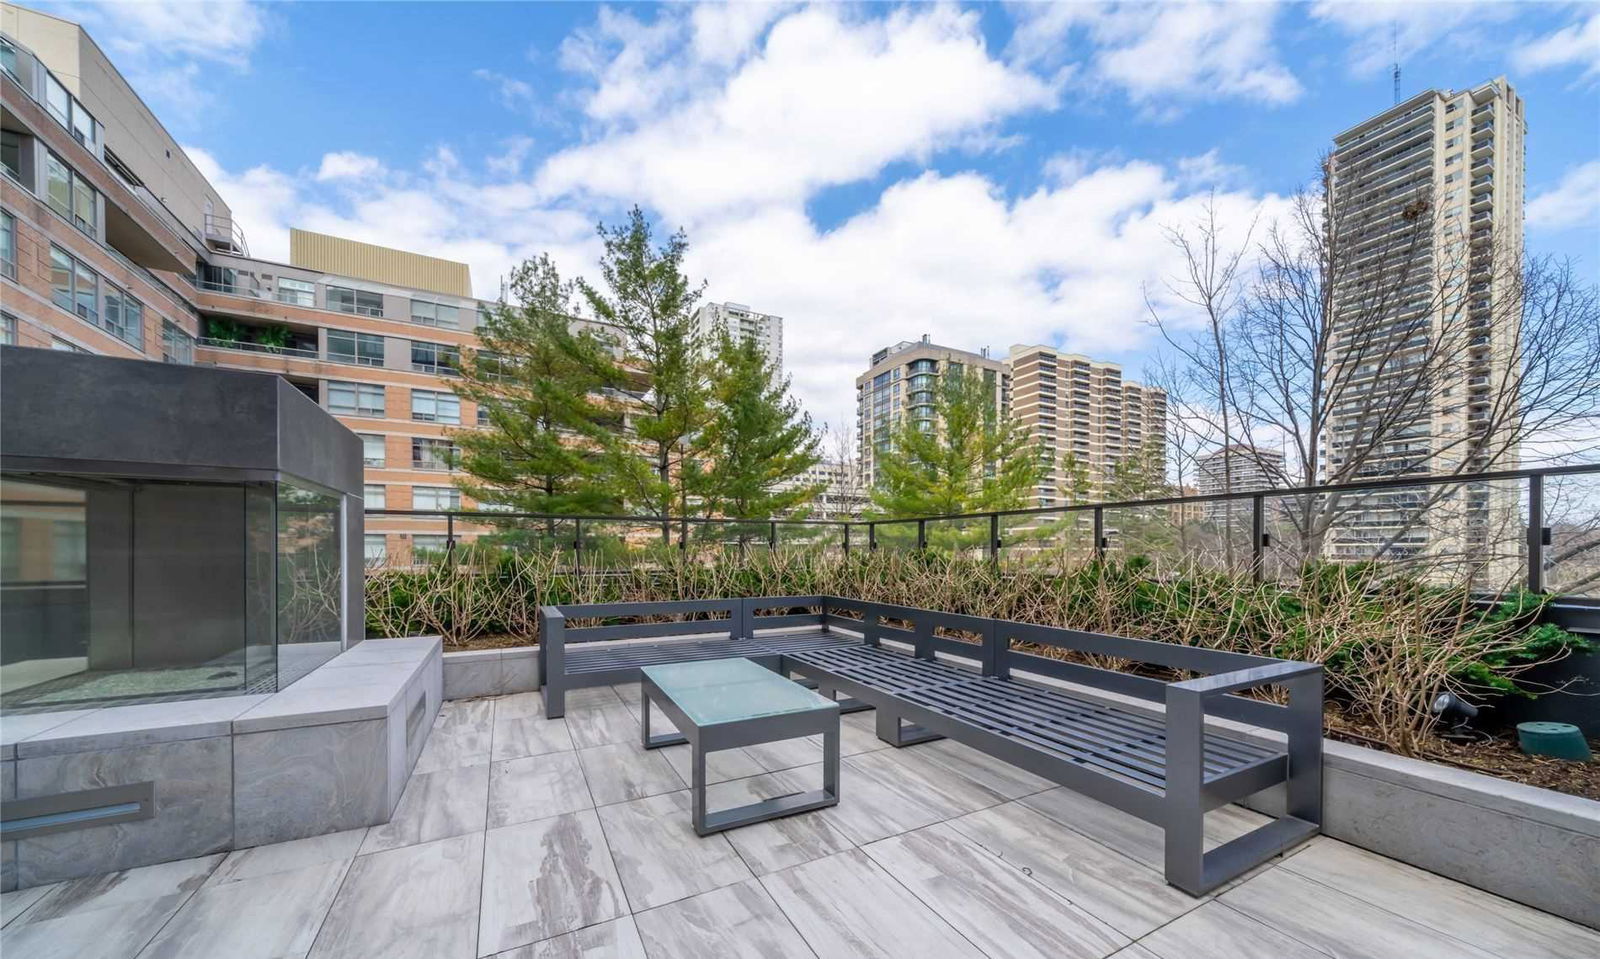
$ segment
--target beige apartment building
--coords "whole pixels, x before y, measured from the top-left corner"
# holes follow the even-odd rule
[[[856,378],[857,425],[860,453],[860,476],[868,490],[877,484],[877,458],[891,448],[893,430],[899,421],[908,420],[925,430],[936,429],[935,390],[938,377],[945,372],[979,372],[993,393],[996,409],[1004,415],[1010,411],[1010,375],[1005,363],[989,356],[987,350],[975,353],[934,344],[926,334],[917,341],[903,341],[874,353],[868,370]]]
[[[1525,103],[1503,76],[1468,90],[1427,90],[1337,135],[1330,160],[1329,221],[1335,225],[1337,255],[1332,369],[1355,368],[1355,380],[1344,390],[1325,439],[1324,475],[1349,479],[1516,468],[1516,453],[1489,432],[1490,422],[1504,422],[1515,399],[1504,386],[1518,361],[1515,269],[1523,250]],[[1335,558],[1405,557],[1488,557],[1518,539],[1516,492],[1507,485],[1470,484],[1427,508],[1427,521],[1416,520],[1426,496],[1418,489],[1368,497],[1332,529],[1326,549]],[[1401,423],[1380,428],[1403,395],[1417,394]],[[1353,458],[1372,451],[1350,477]],[[1426,387],[1418,392],[1416,376],[1426,374]]]
[[[1123,379],[1120,364],[1103,362],[1040,345],[1011,346],[1006,364],[1010,374],[1012,414],[1027,427],[1037,443],[1046,469],[1034,496],[1036,507],[1069,505],[1075,492],[1075,472],[1087,481],[1087,498],[1102,498],[1116,464],[1150,444],[1164,452],[1167,397],[1163,390]],[[1080,470],[1069,468],[1074,461]]]
[[[747,305],[732,302],[702,304],[696,314],[696,333],[710,349],[719,331],[725,331],[737,342],[754,341],[766,357],[777,369],[781,377],[784,369],[783,338],[783,319],[779,316],[756,312]]]
[[[465,507],[446,467],[450,431],[479,422],[480,412],[454,393],[454,367],[487,306],[473,297],[467,265],[298,230],[292,234],[289,264],[253,258],[228,206],[80,26],[7,3],[0,6],[0,107],[0,161],[0,316],[5,344],[271,372],[287,379],[360,435],[366,446],[366,508],[443,510]],[[365,551],[371,559],[445,545],[445,525],[438,519],[370,518]]]

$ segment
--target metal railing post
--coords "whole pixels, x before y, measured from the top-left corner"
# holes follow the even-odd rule
[[[1543,488],[1543,475],[1536,474],[1529,477],[1528,492],[1528,503],[1526,573],[1527,588],[1533,592],[1543,592],[1545,552],[1549,530],[1544,525]]]
[[[454,513],[446,513],[447,527],[446,554],[446,559],[449,560],[453,559],[453,553],[455,546],[454,523]]]
[[[687,517],[684,517],[680,519],[679,551],[686,551],[688,542],[688,522]]]
[[[574,519],[573,564],[575,574],[581,574],[581,563],[582,519]]]
[[[843,530],[843,555],[849,556],[851,545],[851,532],[852,524],[847,522],[842,524]]]
[[[1104,507],[1096,506],[1093,511],[1093,522],[1094,554],[1097,561],[1104,561],[1107,545],[1104,523]]]
[[[1264,550],[1267,544],[1264,517],[1264,496],[1258,494],[1252,497],[1252,551],[1251,568],[1253,580],[1258,583],[1262,581],[1264,574]]]
[[[986,551],[989,559],[993,561],[998,561],[1000,544],[999,535],[999,514],[991,513],[989,517],[989,531],[988,542]]]
[[[924,552],[926,549],[926,520],[922,519],[917,519],[917,536],[916,547],[919,552]]]
[[[868,547],[869,551],[874,551],[878,548],[876,532],[876,523],[868,523]]]
[[[776,549],[778,544],[777,524],[774,520],[769,523],[769,536],[768,540],[769,550]]]

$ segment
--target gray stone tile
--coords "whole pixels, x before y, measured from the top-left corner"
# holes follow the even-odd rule
[[[7,925],[17,918],[46,894],[53,889],[55,885],[41,885],[19,890],[10,891],[0,894],[0,926]]]
[[[568,690],[565,695],[565,708],[568,714],[575,710],[583,710],[613,706],[622,701],[612,687],[604,686],[573,689]]]
[[[877,765],[861,766],[856,763],[864,756],[856,756],[842,761],[840,778],[841,802],[816,812],[858,846],[866,843],[948,818],[952,813],[894,770]],[[820,776],[820,763],[815,766],[783,771],[775,775],[794,792],[815,788]]]
[[[631,917],[624,917],[588,927],[557,937],[497,954],[493,959],[646,959],[646,954],[634,921]]]
[[[10,924],[0,931],[0,955],[30,959],[133,959],[187,899],[188,893],[132,901],[71,915]]]
[[[902,756],[927,763],[929,767],[939,768],[978,784],[1004,800],[1016,799],[1056,787],[1055,783],[987,755],[966,745],[948,739],[915,746],[901,751]]]
[[[636,708],[640,705],[642,698],[639,683],[634,683],[612,685],[611,688],[617,697],[625,703]]]
[[[502,720],[543,717],[544,711],[542,693],[535,691],[514,693],[496,698],[494,717],[497,722]]]
[[[1052,819],[1156,870],[1164,870],[1164,832],[1162,828],[1065,788],[1057,788],[1022,798],[1020,802]],[[1205,817],[1205,833],[1208,848],[1230,840],[1268,822],[1268,818],[1236,806],[1226,806],[1213,811]]]
[[[1159,959],[1327,959],[1328,955],[1286,935],[1217,901],[1211,901],[1159,928],[1141,940],[1140,944]]]
[[[16,753],[19,758],[53,755],[89,750],[117,749],[167,742],[223,737],[232,734],[232,719],[268,699],[266,694],[163,703],[154,703],[102,708],[41,732],[18,744]]]
[[[484,764],[416,774],[410,778],[399,804],[389,822],[370,827],[359,851],[364,854],[481,831],[485,829],[490,767]]]
[[[470,661],[446,660],[443,666],[443,696],[448,702],[497,695],[503,692],[502,667],[499,657]]]
[[[762,877],[762,884],[818,956],[869,956],[887,959],[983,959],[983,954],[927,906],[916,899],[859,850],[851,850]]]
[[[492,767],[489,784],[488,827],[493,828],[593,808],[594,803],[576,752],[564,752],[494,763]]]
[[[760,775],[769,771],[743,750],[735,749],[712,751],[706,755],[707,783],[718,783]],[[688,743],[660,748],[657,752],[665,758],[685,783],[692,783],[692,750]]]
[[[442,640],[436,636],[369,639],[357,644],[325,664],[324,668],[332,668],[390,662],[419,663],[442,652]]]
[[[548,719],[541,716],[498,718],[498,713],[493,726],[493,746],[491,758],[495,761],[515,759],[575,749],[566,718]]]
[[[1167,885],[1159,871],[1114,851],[1017,801],[954,819],[950,825],[1012,866],[1026,873],[1131,939],[1136,939],[1204,902]]]
[[[635,710],[617,701],[609,705],[598,705],[575,710],[569,705],[566,716],[567,726],[575,746],[580,750],[597,746],[620,743],[639,744],[640,730]],[[610,693],[609,687],[603,687],[605,692]]]
[[[0,841],[0,894],[12,892],[18,888],[16,845],[14,840]]]
[[[853,847],[852,841],[819,810],[758,823],[723,832],[748,867],[758,876],[824,857]],[[809,789],[821,786],[821,764],[816,766],[721,783],[708,788],[708,809],[721,809],[796,793],[801,780],[810,781]]]
[[[356,855],[368,830],[360,828],[301,839],[231,851],[206,882],[207,887],[279,873],[307,869],[314,866],[349,860]]]
[[[712,956],[730,959],[815,959],[812,951],[758,881],[748,880],[636,914],[635,920],[649,955],[663,959],[698,959]]]
[[[500,663],[501,668],[500,687],[502,692],[511,693],[535,690],[540,686],[540,676],[536,651],[507,650]]]
[[[318,687],[307,686],[303,680],[275,694],[233,720],[234,734],[268,731],[300,727],[383,719],[404,689],[398,685],[341,685]]]
[[[442,706],[413,772],[432,772],[444,769],[483,764],[491,760],[494,702],[486,699],[448,702]]]
[[[1223,893],[1217,900],[1289,937],[1342,959],[1389,959],[1400,955],[1413,959],[1486,959],[1494,954],[1367,903],[1281,867],[1267,870]]]
[[[487,835],[487,854],[483,874],[483,900],[478,932],[478,953],[488,955],[561,935],[628,914],[621,885],[600,824],[593,810],[588,810],[490,830]]]
[[[8,714],[0,717],[0,759],[10,759],[15,757],[15,748],[18,743],[92,713],[95,709],[78,709],[34,713]]]
[[[937,824],[864,846],[862,851],[987,955],[1031,959],[1098,959],[1129,943],[1130,939],[1002,861],[946,824]]]
[[[685,790],[599,808],[598,813],[631,909],[637,912],[747,879],[753,876],[725,837],[719,834],[699,838],[691,826],[689,791]]]
[[[357,857],[351,867],[308,955],[313,959],[353,959],[378,956],[393,959],[473,959],[480,885],[483,868],[484,834],[476,833]]]
[[[142,954],[139,959],[184,959],[188,957],[225,956],[229,959],[275,959],[304,956],[311,947],[320,926],[331,905],[349,864],[338,860],[288,872],[279,872],[203,888],[189,899]]]
[[[874,722],[875,712],[869,711],[841,715],[840,731],[841,735],[841,755],[846,756],[892,748],[877,737]]]
[[[17,874],[20,887],[120,870],[172,858],[204,855],[230,848],[234,841],[232,737],[217,738],[171,742],[100,752],[75,753],[18,760],[17,796],[27,798],[107,786],[156,781],[154,818],[16,840]]]
[[[743,747],[746,754],[768,772],[774,772],[822,762],[823,756],[820,740],[805,737]]]
[[[1583,955],[1600,956],[1600,932],[1340,842],[1326,839],[1288,856],[1280,867],[1443,933],[1464,940],[1495,954],[1523,959],[1555,959]],[[1590,892],[1600,896],[1600,862]]]
[[[602,806],[651,796],[684,788],[685,784],[658,750],[645,751],[636,742],[606,745],[577,751],[595,804]]]
[[[385,722],[363,722],[292,728],[233,736],[234,828],[236,845],[247,847],[377,824],[389,816],[388,741]]]
[[[968,764],[965,769],[947,754],[930,753],[924,745],[856,755],[846,762],[854,768],[872,771],[881,777],[895,779],[922,796],[925,802],[941,811],[941,818],[949,818],[1005,802],[1009,799],[1008,792],[1026,794],[1032,790],[1022,788],[1016,778],[999,776],[992,770]],[[978,773],[976,778],[969,771]]]

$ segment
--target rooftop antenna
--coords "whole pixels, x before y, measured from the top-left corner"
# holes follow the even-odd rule
[[[1397,21],[1391,21],[1391,30],[1392,77],[1393,85],[1393,95],[1394,105],[1399,105],[1401,98],[1401,69],[1398,57],[1398,30]]]

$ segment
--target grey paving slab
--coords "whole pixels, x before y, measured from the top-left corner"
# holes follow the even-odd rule
[[[982,952],[887,874],[860,850],[851,850],[762,877],[760,881],[818,957],[869,957],[887,959],[983,959]]]
[[[712,956],[729,959],[812,959],[816,956],[759,882],[748,880],[636,914],[635,921],[651,959],[699,959]]]
[[[581,750],[577,753],[596,804],[600,806],[642,798],[685,788],[686,784],[658,750],[644,751],[636,741],[629,743],[617,743]]]
[[[58,883],[24,916],[24,924],[76,915],[155,899],[186,898],[201,887],[211,873],[225,858],[221,854],[135,868],[119,872]]]
[[[629,914],[622,887],[598,819],[592,809],[489,830],[483,873],[483,900],[478,929],[479,955],[489,955],[558,936]]]
[[[684,790],[599,808],[598,813],[631,909],[637,912],[750,878],[752,874],[726,839],[720,835],[697,837],[691,824],[690,792]]]
[[[868,711],[843,714],[840,721],[841,742],[841,755],[848,756],[885,749],[893,748],[877,737],[874,722],[875,711]]]
[[[531,691],[502,696],[495,699],[494,719],[498,721],[511,719],[544,717],[543,697],[539,691]]]
[[[769,770],[749,755],[745,750],[737,748],[706,753],[706,774],[708,783],[717,783],[760,775]],[[692,780],[692,750],[688,743],[678,745],[662,748],[656,751],[665,758],[685,783]]]
[[[594,807],[594,802],[576,753],[570,751],[493,763],[489,776],[488,826],[492,828],[559,815]]]
[[[541,715],[503,718],[497,712],[493,730],[493,745],[491,758],[495,761],[515,759],[563,751],[572,751],[575,747],[568,729],[567,718],[547,719]]]
[[[312,946],[323,919],[330,908],[350,863],[336,860],[288,872],[278,872],[202,888],[185,903],[141,954],[139,959],[187,959],[213,956],[234,959],[277,959],[304,956]]]
[[[1500,955],[1540,959],[1558,959],[1586,955],[1600,957],[1600,932],[1338,841],[1326,839],[1286,857],[1281,867],[1344,893]],[[1600,863],[1596,863],[1590,895],[1600,895]]]
[[[350,860],[357,854],[368,829],[360,828],[230,852],[206,881],[206,887],[283,872],[300,870],[327,863]]]
[[[316,937],[310,959],[353,959],[379,956],[392,959],[471,959],[475,955],[480,883],[483,871],[484,833],[477,833],[360,856],[353,863]]]
[[[1263,872],[1222,894],[1217,900],[1296,940],[1343,959],[1389,959],[1402,956],[1412,959],[1484,959],[1493,953],[1370,904],[1281,867]]]
[[[1328,959],[1328,954],[1289,936],[1220,902],[1213,901],[1204,904],[1141,939],[1139,945],[1161,959]]]
[[[623,701],[612,687],[588,687],[578,689],[568,690],[565,695],[565,708],[570,715],[571,711],[614,706]]]
[[[805,737],[758,744],[744,747],[745,753],[766,771],[773,772],[821,762],[824,758],[820,741],[811,737]]]
[[[858,845],[946,819],[957,812],[923,791],[918,784],[896,774],[896,769],[880,763],[861,765],[863,754],[842,760],[840,782],[841,800],[838,805],[819,810],[819,814]],[[813,787],[804,784],[815,781],[812,775],[796,770],[787,770],[777,774],[796,791]]]
[[[995,855],[947,825],[937,824],[867,845],[862,850],[920,900],[987,954],[1026,959],[1100,959],[1130,942],[1128,938],[1023,873],[1002,863]]]
[[[189,897],[185,894],[144,899],[32,922],[16,922],[0,930],[0,954],[35,959],[133,959]]]
[[[487,763],[412,775],[389,822],[369,828],[360,850],[364,854],[485,830],[491,768]]]
[[[567,727],[576,748],[581,749],[616,743],[638,743],[640,734],[638,721],[635,709],[619,702],[574,710],[569,708],[566,717]]]
[[[588,927],[560,936],[498,954],[494,959],[648,959],[633,917],[624,917]]]
[[[758,876],[824,857],[854,847],[850,838],[825,815],[826,809],[759,822],[724,833],[749,868]],[[820,764],[775,774],[768,774],[711,785],[707,792],[708,808],[717,809],[734,807],[816,788],[821,784],[822,768]]]
[[[640,683],[636,683],[618,684],[610,687],[615,695],[622,701],[637,708],[641,701]]]
[[[1155,869],[1164,868],[1164,833],[1160,827],[1064,788],[1058,787],[1025,797],[1020,802],[1066,826]],[[1205,835],[1208,848],[1230,840],[1268,822],[1267,817],[1236,806],[1228,806],[1211,811],[1205,817]]]
[[[1015,867],[1022,870],[1126,936],[1135,939],[1201,904],[1195,899],[1166,884],[1160,872],[1067,828],[1020,802],[1013,802],[951,820],[951,826]]]
[[[930,767],[946,770],[983,787],[1002,800],[1015,799],[1057,787],[1055,783],[988,756],[966,745],[949,740],[941,740],[901,750],[901,756],[925,763]]]
[[[54,884],[47,884],[0,894],[0,926],[7,925],[17,918],[53,888]]]
[[[436,771],[440,769],[482,764],[490,761],[493,727],[494,702],[490,700],[447,701],[442,706],[412,773]]]
[[[14,759],[16,744],[64,724],[89,715],[98,710],[90,709],[64,710],[34,713],[7,714],[0,718],[0,759]]]

